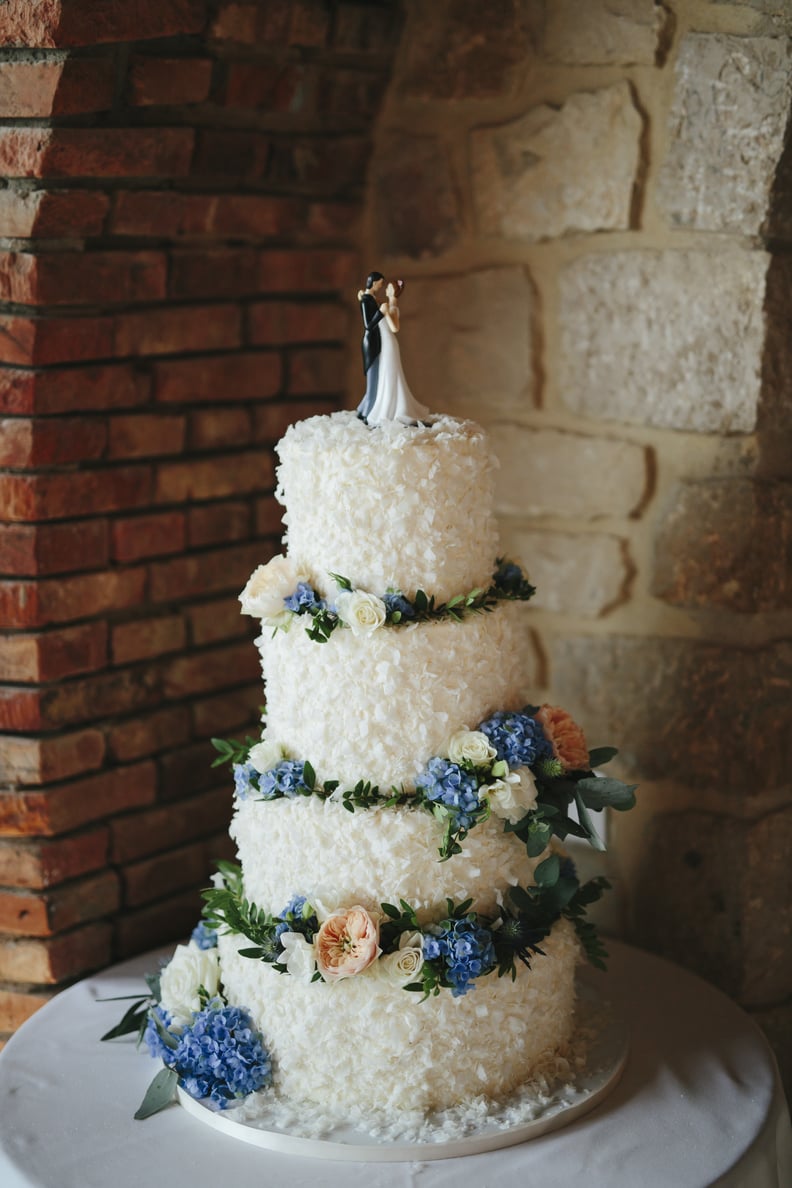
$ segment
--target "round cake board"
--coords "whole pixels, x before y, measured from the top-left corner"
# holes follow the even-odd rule
[[[371,1162],[427,1161],[473,1155],[522,1143],[563,1128],[597,1107],[619,1083],[629,1054],[629,1034],[626,1025],[611,1016],[593,985],[582,983],[579,995],[579,1013],[585,1018],[600,1017],[596,1035],[588,1041],[587,1065],[571,1084],[567,1082],[530,1103],[530,1118],[515,1120],[527,1098],[521,1089],[488,1112],[483,1120],[471,1123],[463,1136],[449,1138],[444,1130],[442,1113],[435,1114],[437,1141],[407,1141],[403,1138],[379,1137],[358,1126],[340,1122],[321,1138],[295,1133],[277,1119],[277,1101],[274,1097],[271,1118],[265,1104],[257,1117],[239,1120],[234,1109],[220,1112],[192,1098],[179,1087],[178,1098],[185,1110],[196,1119],[230,1137],[278,1153],[340,1161]],[[426,1119],[431,1134],[433,1118]]]

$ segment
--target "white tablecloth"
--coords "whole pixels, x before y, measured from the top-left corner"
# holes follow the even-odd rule
[[[119,1019],[125,1003],[95,1003],[97,998],[138,992],[143,971],[157,969],[157,955],[139,958],[72,987],[43,1008],[13,1037],[0,1057],[0,1188],[309,1188],[320,1182],[333,1188],[484,1188],[513,1184],[560,1188],[789,1188],[792,1183],[792,1130],[773,1058],[762,1035],[744,1012],[703,981],[653,956],[612,942],[609,974],[602,976],[601,992],[632,1026],[632,1052],[622,1081],[605,1103],[568,1127],[525,1144],[482,1155],[433,1162],[382,1164],[328,1163],[271,1153],[217,1134],[175,1106],[141,1123],[132,1118],[157,1065],[127,1041],[99,1044],[99,1036]]]

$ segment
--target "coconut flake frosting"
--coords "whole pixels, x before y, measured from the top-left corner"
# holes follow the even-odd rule
[[[495,465],[484,430],[473,422],[446,417],[433,418],[428,425],[407,426],[392,422],[370,429],[351,412],[309,418],[292,426],[280,442],[277,498],[284,504],[288,557],[311,576],[322,595],[334,592],[327,573],[340,573],[356,586],[379,594],[394,586],[410,597],[420,588],[442,601],[473,588],[489,586],[497,550],[497,530],[493,514],[493,473]]]
[[[347,631],[336,631],[326,644],[311,642],[298,618],[286,633],[267,630],[258,640],[267,695],[266,737],[283,745],[291,757],[310,761],[321,781],[336,779],[353,786],[360,779],[369,780],[385,789],[403,782],[410,787],[431,756],[444,754],[450,735],[466,726],[472,729],[495,710],[520,708],[528,697],[529,645],[522,604],[503,604],[490,613],[473,616],[462,622],[448,621],[384,628],[364,638]]]

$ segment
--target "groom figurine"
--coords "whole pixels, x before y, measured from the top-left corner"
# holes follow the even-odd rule
[[[376,401],[381,347],[381,336],[378,323],[385,317],[379,308],[380,302],[376,297],[384,287],[385,277],[379,271],[372,271],[367,278],[364,292],[358,294],[363,319],[364,331],[362,342],[363,365],[366,378],[366,390],[357,410],[359,417],[365,421]]]

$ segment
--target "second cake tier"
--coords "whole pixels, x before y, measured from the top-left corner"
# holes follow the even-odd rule
[[[311,641],[298,619],[287,632],[266,632],[258,639],[267,698],[266,737],[283,745],[291,758],[309,761],[321,781],[336,779],[347,785],[366,779],[385,789],[403,783],[410,788],[430,757],[445,754],[449,736],[465,727],[473,729],[494,711],[521,708],[531,685],[530,643],[519,604],[504,603],[491,612],[471,616],[462,622],[446,621],[385,628],[362,638],[348,630],[336,631],[326,644]]]

